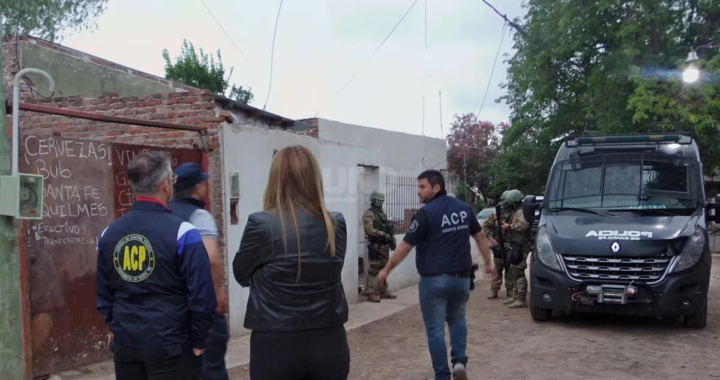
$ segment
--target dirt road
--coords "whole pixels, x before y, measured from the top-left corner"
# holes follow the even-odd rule
[[[621,318],[609,316],[578,316],[545,323],[535,323],[530,317],[528,309],[510,310],[502,305],[502,299],[490,301],[485,299],[488,287],[487,283],[481,283],[472,294],[467,313],[469,327],[468,354],[470,361],[468,368],[470,379],[666,379],[720,379],[720,257],[715,255],[710,294],[708,325],[703,331],[684,328],[681,321],[658,321],[654,319]],[[415,306],[350,332],[351,362],[350,380],[382,380],[387,379],[410,380],[433,379],[419,307]],[[249,380],[246,366],[233,371],[232,380]]]

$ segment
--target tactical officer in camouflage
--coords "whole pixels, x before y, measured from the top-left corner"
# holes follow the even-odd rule
[[[497,220],[496,212],[489,215],[483,224],[482,231],[488,238],[491,244],[493,255],[493,262],[495,270],[497,274],[496,280],[491,283],[491,294],[486,298],[491,299],[497,299],[499,290],[501,289],[503,282],[503,271],[505,276],[506,297],[513,298],[513,292],[514,282],[511,280],[509,266],[506,262],[503,256],[503,250],[500,249],[498,240],[497,231],[501,224]],[[505,190],[502,194],[500,198],[502,206],[502,211],[500,221],[507,221],[510,215],[509,211],[505,206],[505,198],[509,190]],[[504,250],[504,253],[507,254],[508,250]]]
[[[384,299],[394,299],[398,297],[390,293],[387,289],[387,287],[379,288],[377,282],[377,274],[387,265],[390,255],[390,250],[394,250],[396,246],[396,240],[394,234],[394,227],[388,220],[386,215],[382,208],[385,199],[382,193],[375,191],[370,195],[371,206],[362,216],[368,251],[369,264],[366,278],[365,289],[365,293],[368,301],[377,303]]]
[[[505,239],[506,259],[510,266],[510,279],[514,284],[514,297],[504,302],[510,308],[522,308],[527,307],[526,299],[527,293],[527,280],[525,275],[525,271],[527,267],[527,258],[531,248],[531,243],[530,236],[531,232],[530,225],[525,219],[523,214],[522,203],[524,196],[519,190],[513,189],[506,194],[505,201],[511,214],[509,222],[503,222],[501,225]]]

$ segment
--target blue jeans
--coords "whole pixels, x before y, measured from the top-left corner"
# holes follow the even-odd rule
[[[469,297],[471,279],[466,277],[456,277],[449,275],[438,275],[440,276],[421,277],[419,284],[419,293],[420,305],[426,331],[428,346],[435,375],[435,380],[450,380],[451,373],[448,365],[444,326],[447,321],[449,330],[451,349],[451,359],[453,364],[460,363],[467,364],[468,359],[466,355],[467,337],[467,324],[465,316],[466,306]]]
[[[214,323],[210,330],[209,335],[206,341],[204,357],[204,366],[202,380],[229,380],[228,372],[226,367],[225,358],[229,336],[227,318],[221,314],[215,314],[214,319]]]

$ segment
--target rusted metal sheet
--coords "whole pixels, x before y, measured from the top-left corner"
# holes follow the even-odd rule
[[[118,218],[128,212],[133,201],[134,197],[126,175],[126,170],[132,158],[144,152],[153,151],[161,151],[169,153],[172,158],[172,168],[187,162],[193,162],[202,165],[202,155],[201,151],[193,149],[181,149],[169,148],[149,147],[138,145],[123,144],[115,143],[113,146],[113,167],[114,187],[115,217]]]
[[[133,196],[125,176],[125,171],[131,159],[142,151],[157,150],[169,152],[173,158],[173,166],[189,161],[203,163],[200,150],[161,148],[47,137],[23,136],[20,164],[24,172],[36,173],[45,176],[44,217],[42,221],[28,221],[26,230],[29,279],[30,327],[33,376],[40,376],[93,363],[111,356],[108,347],[111,336],[95,306],[97,297],[96,287],[97,239],[103,230],[111,221],[127,212]]]
[[[45,177],[44,196],[44,218],[39,221],[27,221],[27,250],[29,263],[30,325],[33,375],[37,376],[74,367],[107,357],[108,332],[103,320],[95,308],[96,292],[96,242],[103,229],[113,220],[113,199],[111,169],[111,145],[103,142],[69,140],[55,137],[23,136],[20,163],[26,172],[41,174]]]

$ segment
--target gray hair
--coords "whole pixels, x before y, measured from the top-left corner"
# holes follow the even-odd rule
[[[171,159],[168,153],[162,152],[147,152],[134,157],[130,163],[127,172],[127,177],[130,183],[131,188],[135,194],[152,194],[156,192],[161,184],[172,177],[171,164]]]

